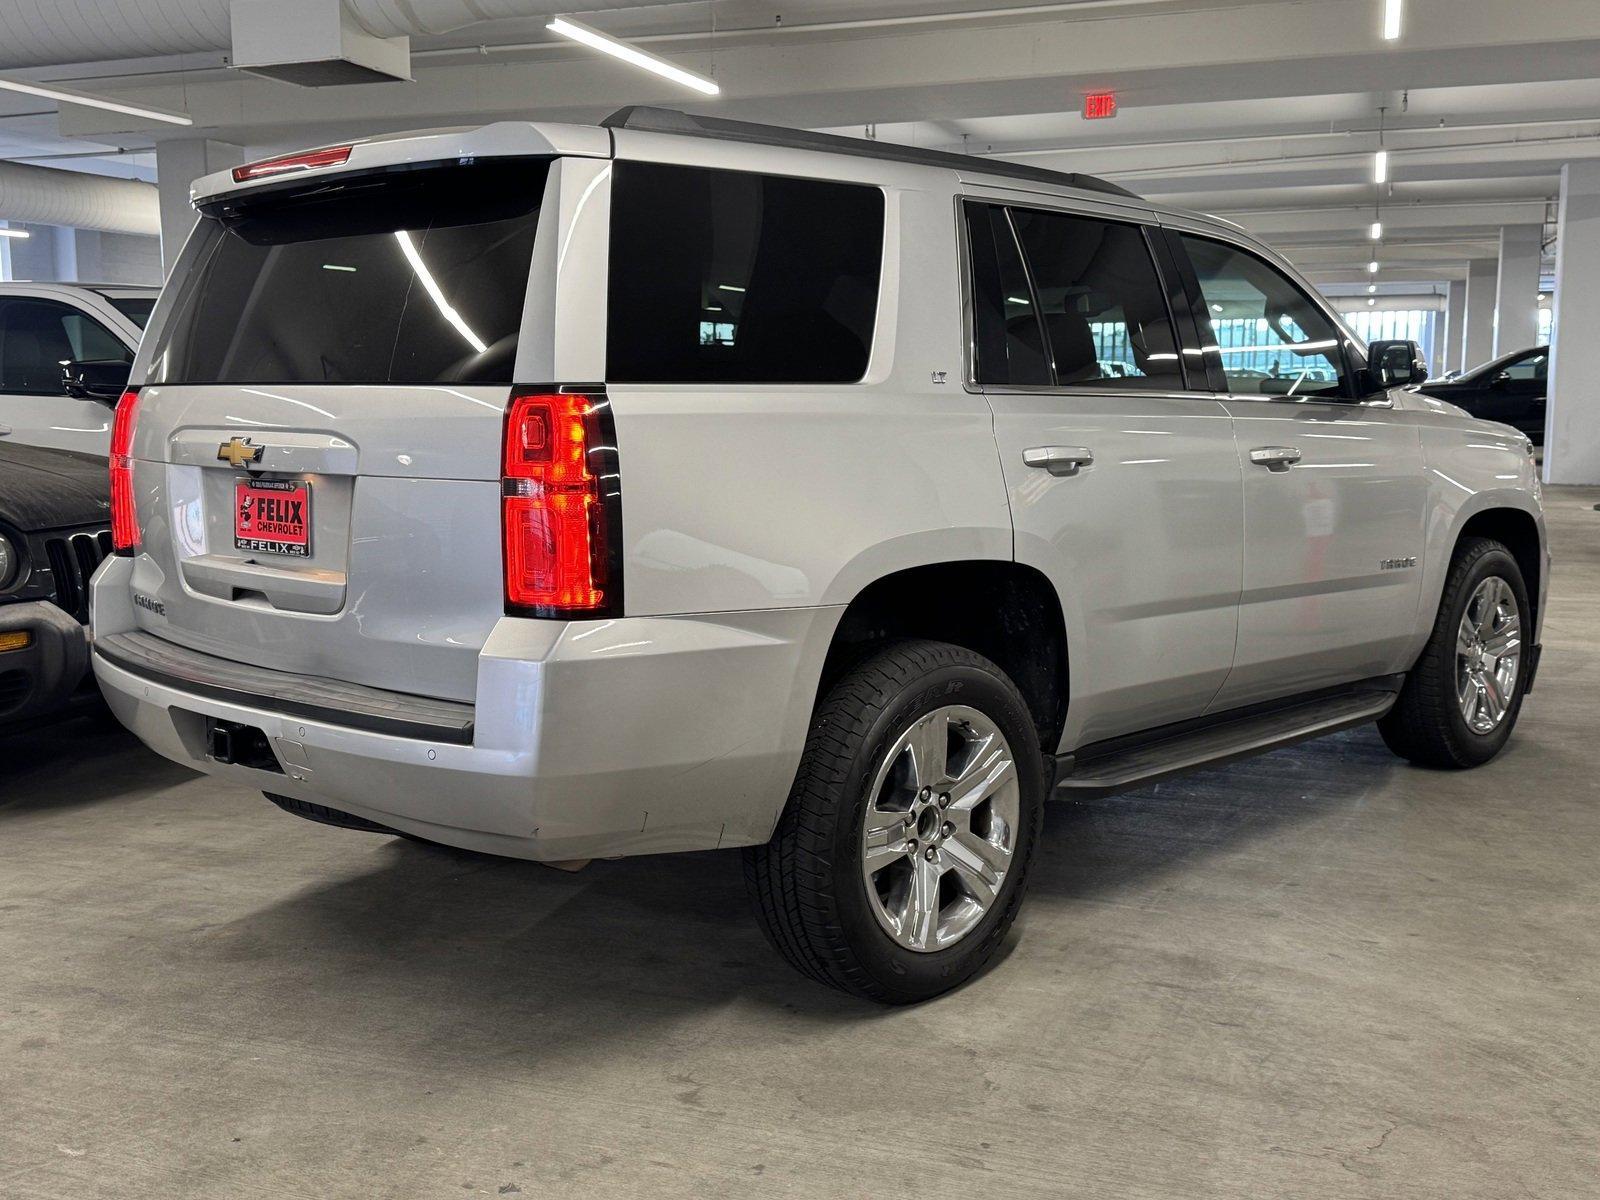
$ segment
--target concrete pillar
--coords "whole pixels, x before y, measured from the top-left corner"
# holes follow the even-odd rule
[[[1562,168],[1557,236],[1557,253],[1543,476],[1551,484],[1600,484],[1600,389],[1594,385],[1600,374],[1600,294],[1600,161],[1569,163]]]
[[[75,231],[74,252],[80,279],[88,281],[109,282],[104,269],[100,248],[102,235],[100,230],[79,229]]]
[[[58,227],[53,230],[54,278],[60,281],[75,281],[81,278],[77,264],[75,230],[67,227]]]
[[[59,229],[51,226],[14,222],[13,227],[26,228],[30,235],[27,239],[10,239],[12,280],[49,281],[56,279],[55,241]]]
[[[1469,261],[1465,293],[1466,310],[1464,327],[1463,368],[1468,369],[1482,364],[1494,357],[1494,312],[1498,265],[1494,259]]]
[[[193,138],[162,141],[157,144],[157,178],[161,224],[161,254],[164,274],[170,271],[197,217],[189,201],[189,187],[195,178],[239,164],[243,161],[243,151],[239,147],[206,139]]]
[[[1530,347],[1536,344],[1537,296],[1539,290],[1543,226],[1514,226],[1501,228],[1500,241],[1501,250],[1497,281],[1495,330],[1493,358]]]
[[[1439,367],[1439,374],[1465,369],[1463,362],[1464,328],[1466,313],[1466,296],[1467,290],[1465,281],[1453,281],[1448,284],[1445,317],[1445,335],[1441,342],[1442,348],[1442,357]]]

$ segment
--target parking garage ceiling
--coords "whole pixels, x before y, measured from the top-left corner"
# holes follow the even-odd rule
[[[541,0],[347,0],[346,13],[375,37],[408,29],[412,81],[305,88],[231,68],[227,0],[154,0],[120,9],[126,20],[149,16],[143,39],[84,38],[72,44],[101,47],[92,62],[49,63],[60,43],[29,41],[40,15],[0,37],[0,67],[13,77],[49,81],[189,114],[193,129],[165,127],[122,115],[9,96],[0,99],[0,153],[70,168],[150,177],[149,149],[158,138],[198,136],[259,151],[399,128],[525,117],[592,120],[626,103],[666,104],[1102,174],[1155,199],[1223,214],[1270,239],[1322,283],[1364,280],[1375,208],[1382,214],[1384,279],[1461,279],[1468,259],[1495,257],[1501,226],[1547,223],[1562,163],[1600,155],[1600,3],[1567,0],[1525,6],[1497,0],[1407,0],[1402,38],[1380,39],[1380,0],[1090,0],[1044,4],[952,3],[947,0],[727,0],[571,9]],[[715,78],[724,94],[709,101],[553,38],[544,21],[560,10]],[[1117,117],[1086,122],[1080,112],[1085,93],[1115,90]],[[36,0],[42,14],[92,9],[111,0]],[[1373,183],[1372,158],[1380,143],[1392,156],[1388,183]],[[475,22],[473,13],[525,15]],[[136,46],[136,57],[103,57]]]

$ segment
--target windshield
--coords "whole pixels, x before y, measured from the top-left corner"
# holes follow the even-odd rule
[[[156,301],[156,297],[122,296],[107,296],[107,300],[115,309],[141,329],[145,329]]]
[[[244,197],[209,207],[174,274],[179,291],[171,313],[154,333],[151,383],[510,383],[548,160],[498,159],[336,179],[288,192]]]

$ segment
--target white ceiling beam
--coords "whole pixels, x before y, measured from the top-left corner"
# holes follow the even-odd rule
[[[1248,97],[1298,96],[1478,83],[1587,78],[1600,51],[1600,6],[1589,0],[1554,0],[1516,8],[1514,26],[1507,23],[1508,4],[1461,5],[1457,0],[1414,0],[1408,35],[1399,46],[1377,44],[1370,23],[1351,19],[1351,5],[1315,0],[1279,0],[1177,13],[1109,10],[1093,21],[1064,17],[963,29],[898,27],[869,36],[842,32],[833,40],[741,44],[706,52],[686,43],[672,54],[688,68],[714,75],[727,97],[715,106],[720,114],[808,126],[1048,112],[1074,109],[1085,90],[1114,85],[1128,106],[1196,105]],[[241,78],[133,87],[120,94],[152,105],[179,101],[208,135],[258,142],[375,122],[379,127],[519,115],[590,120],[624,103],[675,103],[681,99],[672,88],[587,59],[545,57],[536,63],[487,60],[419,70],[416,85],[382,84],[343,92],[334,106],[323,93],[297,94],[269,82]],[[73,132],[102,135],[120,127],[101,118],[73,114]]]

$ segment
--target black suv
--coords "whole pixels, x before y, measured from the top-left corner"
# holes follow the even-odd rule
[[[62,707],[77,698],[96,694],[88,672],[88,582],[96,567],[111,551],[107,463],[104,458],[65,451],[0,443],[0,729]]]

